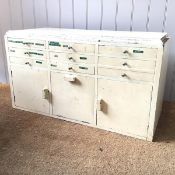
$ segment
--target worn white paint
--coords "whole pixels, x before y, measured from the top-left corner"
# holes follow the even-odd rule
[[[174,12],[175,4],[174,0],[109,0],[111,1],[103,0],[34,0],[0,0],[0,17],[1,37],[3,42],[3,37],[6,31],[10,29],[17,29],[41,27],[57,27],[90,29],[117,30],[149,31],[164,31],[168,32],[171,38],[171,44],[170,51],[169,64],[165,97],[169,100],[175,100],[175,83],[174,79],[175,59],[175,54],[174,50],[175,44],[175,39]],[[0,82],[7,82],[6,69],[6,62],[4,50],[4,43],[0,43]]]
[[[34,30],[8,31],[5,38],[7,55],[9,75],[10,79],[12,100],[13,107],[58,118],[63,117],[67,120],[80,123],[86,123],[91,126],[96,127],[146,140],[152,141],[157,124],[161,113],[163,98],[167,65],[167,50],[167,33],[123,32],[102,31],[67,29],[32,29]]]

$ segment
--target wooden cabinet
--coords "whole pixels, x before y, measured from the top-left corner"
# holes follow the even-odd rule
[[[82,30],[60,29],[58,31],[50,29],[32,29],[34,30],[16,31],[8,31],[5,37],[9,75],[9,79],[11,90],[13,107],[16,108],[50,116],[99,128],[138,138],[146,140],[152,141],[161,112],[161,107],[163,99],[167,65],[167,57],[168,39],[166,33],[132,32],[121,32],[99,31],[100,32]]]
[[[151,85],[135,83],[122,82],[111,80],[102,79],[98,79],[98,102],[100,106],[97,113],[97,123],[100,127],[124,133],[128,133],[146,137],[147,133],[149,119],[150,105],[149,105],[152,95],[152,87]]]
[[[44,90],[48,90],[49,85],[48,82],[48,71],[44,70],[39,70],[31,68],[28,68],[28,66],[20,66],[14,65],[12,66],[11,67],[11,71],[13,88],[14,98],[14,102],[15,106],[21,108],[35,112],[39,112],[49,114],[49,97],[47,98],[44,97]]]
[[[52,72],[51,75],[52,98],[53,111],[52,111],[54,116],[55,115],[61,116],[80,121],[88,123],[94,123],[95,119],[94,117],[95,91],[95,79],[90,77],[78,75],[73,75],[65,73],[58,73]]]

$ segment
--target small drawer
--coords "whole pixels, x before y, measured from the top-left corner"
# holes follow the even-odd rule
[[[14,57],[10,57],[10,63],[15,64],[21,65],[32,66],[33,64],[33,60],[29,58],[20,58]]]
[[[58,42],[56,41],[50,41],[49,44],[49,48],[50,50],[54,50],[64,52],[73,52],[77,53],[75,52],[86,53],[95,53],[95,45],[89,44],[73,43]]]
[[[155,68],[156,64],[156,62],[154,61],[147,61],[135,60],[123,59],[119,59],[115,57],[99,57],[99,58],[98,62],[99,66],[103,67],[105,65],[109,66],[113,66],[117,68],[123,69],[134,70],[138,70],[148,72],[154,73]]]
[[[134,59],[151,60],[156,60],[157,56],[157,49],[147,48],[128,47],[108,46],[110,45],[103,45],[99,46],[99,54],[102,55],[113,56],[118,58],[129,59]]]
[[[29,48],[27,49],[34,48],[45,49],[46,47],[46,42],[41,40],[36,40],[24,39],[12,38],[8,38],[8,46],[10,47],[14,47]]]
[[[94,64],[95,62],[95,57],[93,56],[85,55],[77,54],[61,53],[54,52],[50,52],[49,55],[50,55],[50,59],[56,59],[61,62],[66,62],[79,63],[83,63]]]
[[[10,56],[19,57],[27,57],[34,58],[32,57],[37,58],[41,58],[46,59],[46,53],[45,51],[35,50],[22,49],[16,48],[9,48],[9,54]]]
[[[153,82],[154,80],[154,74],[148,73],[136,72],[124,70],[113,69],[103,68],[98,68],[98,75],[110,77],[118,79],[129,80],[142,81],[149,82]]]
[[[88,66],[83,64],[79,65],[75,64],[70,64],[66,63],[68,64],[60,63],[60,62],[55,60],[51,60],[50,63],[50,68],[53,70],[58,70],[71,72],[76,73],[92,74],[94,74],[94,66],[89,66],[88,64]]]

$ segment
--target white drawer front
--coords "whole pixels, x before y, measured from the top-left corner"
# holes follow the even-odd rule
[[[10,56],[19,57],[29,57],[34,58],[32,57],[37,58],[41,58],[46,59],[46,53],[45,51],[35,50],[22,49],[14,48],[9,48],[9,54]]]
[[[74,64],[70,64],[60,63],[60,62],[55,60],[51,60],[50,63],[50,67],[52,70],[56,70],[54,69],[58,70],[71,72],[78,73],[90,74],[94,74],[94,66],[85,65],[81,64],[81,65]]]
[[[154,80],[154,74],[148,73],[136,72],[124,70],[111,69],[105,68],[98,68],[98,75],[110,77],[124,80],[131,80],[140,81],[153,82]]]
[[[46,60],[33,59],[27,58],[12,57],[10,57],[10,63],[18,65],[21,65],[30,67],[34,67],[47,68],[48,64]]]
[[[95,45],[89,44],[69,43],[62,42],[50,41],[49,44],[49,49],[54,50],[66,52],[73,52],[77,53],[75,52],[86,53],[95,53]]]
[[[79,63],[83,63],[94,64],[95,62],[95,57],[93,56],[86,55],[76,54],[62,53],[54,52],[50,52],[50,59],[56,59],[61,62],[66,62]]]
[[[100,46],[99,47],[99,54],[102,55],[112,56],[120,58],[136,59],[151,60],[156,60],[157,56],[157,49],[147,48],[138,48],[122,47],[112,46],[102,45]]]
[[[122,69],[134,70],[138,70],[148,72],[152,72],[153,74],[155,69],[156,63],[155,61],[149,61],[133,60],[125,59],[121,59],[114,57],[99,57],[98,64],[99,62],[99,66],[103,66],[107,65],[108,66],[112,66]]]
[[[14,47],[29,48],[27,49],[34,48],[45,49],[46,47],[46,42],[41,40],[37,40],[23,39],[12,38],[8,38],[8,46],[10,47]]]

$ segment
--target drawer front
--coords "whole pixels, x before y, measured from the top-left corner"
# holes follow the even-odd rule
[[[50,41],[49,44],[49,49],[54,50],[66,52],[73,52],[88,53],[95,53],[95,45],[90,44],[86,44],[70,43],[60,42]]]
[[[105,65],[110,66],[114,66],[121,69],[135,70],[139,70],[147,72],[152,72],[153,74],[155,69],[156,63],[155,61],[147,61],[135,60],[123,59],[119,59],[115,57],[99,57],[99,61],[98,59],[99,66],[103,66]]]
[[[34,40],[22,39],[12,38],[8,38],[8,46],[10,47],[14,47],[29,48],[27,49],[34,48],[45,49],[46,47],[46,42],[41,40]]]
[[[44,51],[33,50],[23,49],[13,48],[9,48],[9,54],[10,56],[19,57],[27,57],[34,58],[32,57],[37,58],[41,58],[46,59],[46,52]]]
[[[94,74],[94,66],[84,65],[70,64],[66,63],[68,64],[59,63],[61,62],[55,60],[51,60],[50,63],[50,68],[53,70],[58,70],[71,72],[76,73],[92,74]]]
[[[61,53],[54,52],[50,52],[50,59],[56,59],[61,62],[66,62],[79,63],[83,63],[94,64],[95,62],[95,57],[93,56],[85,55],[77,54]]]
[[[157,56],[157,49],[147,48],[137,48],[125,47],[109,46],[105,46],[101,45],[103,46],[99,46],[99,54],[102,55],[112,56],[125,59],[127,58],[130,59],[135,59],[152,60],[156,60]]]
[[[105,68],[98,68],[98,75],[110,77],[124,80],[131,80],[140,81],[153,82],[154,80],[154,74],[149,73],[135,72],[124,70],[111,69]]]
[[[24,58],[10,57],[10,63],[20,65],[32,67],[38,67],[43,68],[41,67],[46,68],[47,68],[47,64],[48,65],[46,60],[32,59],[28,58]]]

